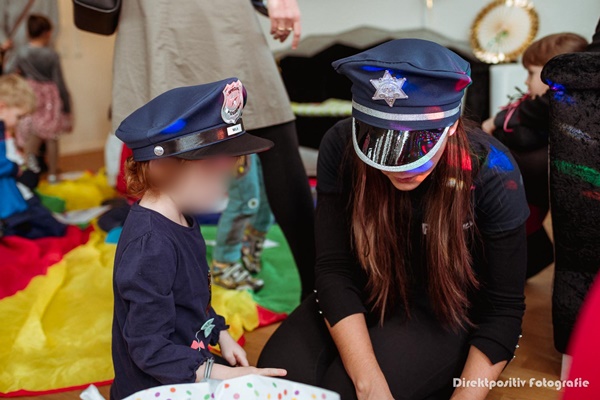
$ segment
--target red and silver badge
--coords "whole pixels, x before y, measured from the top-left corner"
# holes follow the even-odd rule
[[[227,84],[223,90],[224,100],[221,112],[221,115],[224,122],[229,124],[233,124],[237,122],[241,116],[244,105],[244,89],[242,84],[238,79],[237,81]]]

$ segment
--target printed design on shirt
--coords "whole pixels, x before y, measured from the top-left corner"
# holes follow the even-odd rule
[[[191,348],[195,350],[206,349],[206,347],[204,343],[204,339],[200,339],[199,336],[202,333],[205,339],[209,337],[215,327],[214,318],[211,318],[205,322],[200,329],[195,334],[195,340],[192,341]]]
[[[205,322],[202,326],[200,330],[203,331],[205,337],[208,338],[211,334],[214,328],[215,328],[214,319],[215,318],[211,318]]]
[[[463,230],[467,230],[474,226],[474,222],[473,221],[469,221],[463,224]],[[422,231],[423,235],[427,235],[429,228],[429,224],[425,223],[422,223]]]
[[[210,307],[211,309],[212,295],[212,276],[209,268],[207,279],[208,285],[208,292],[209,296],[206,309],[206,314],[209,315]]]

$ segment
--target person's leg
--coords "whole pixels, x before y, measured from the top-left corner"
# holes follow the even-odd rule
[[[456,333],[444,329],[431,314],[421,312],[417,309],[412,311],[412,318],[407,320],[396,314],[387,319],[382,326],[375,324],[369,328],[371,342],[379,365],[387,380],[390,389],[395,399],[424,399],[435,400],[448,399],[452,392],[452,379],[460,376],[468,352],[467,333]],[[348,386],[352,384],[339,357],[331,364],[320,385],[327,389],[338,392],[343,400],[356,398],[353,385],[350,391]]]
[[[302,286],[302,298],[308,296],[314,288],[314,272],[315,254],[314,231],[314,206],[306,174],[300,156],[298,148],[298,141],[294,121],[284,124],[253,130],[249,133],[271,140],[275,145],[273,149],[259,154],[262,163],[265,186],[270,206],[277,222],[281,226],[294,257],[300,275]]]
[[[295,311],[291,313],[271,337],[263,349],[257,364],[258,367],[264,367],[285,368],[288,373],[285,379],[312,385],[319,386],[322,377],[337,353],[335,346],[324,323],[323,316],[319,314],[314,294],[307,297]]]
[[[240,290],[249,289],[256,291],[260,290],[264,285],[264,281],[252,277],[240,262],[243,237],[248,222],[257,209],[259,192],[257,185],[256,171],[250,167],[245,174],[232,181],[229,188],[229,203],[220,218],[217,229],[217,239],[213,254],[212,273],[215,284],[230,289],[236,289]]]
[[[247,208],[247,203],[251,198],[255,198],[253,185],[247,181],[252,179],[249,173],[237,179],[232,179],[228,191],[228,203],[226,208],[222,213],[217,226],[217,233],[216,244],[213,253],[213,260],[223,263],[231,263],[239,261],[241,253],[243,234],[247,224],[255,210]]]
[[[268,231],[273,224],[274,220],[268,201],[265,190],[261,164],[258,156],[254,154],[251,158],[251,164],[250,168],[255,168],[258,180],[259,200],[257,211],[251,218],[245,230],[242,248],[242,261],[246,269],[254,273],[260,272],[262,267],[261,262],[262,252]]]
[[[274,221],[266,192],[262,167],[260,160],[256,154],[252,154],[251,157],[251,163],[250,168],[254,169],[256,173],[257,185],[259,193],[259,203],[255,214],[251,217],[250,224],[256,231],[263,233],[267,233]]]
[[[51,182],[56,182],[58,178],[58,166],[59,150],[58,139],[49,139],[45,141],[46,147],[46,153],[48,168],[48,180]]]

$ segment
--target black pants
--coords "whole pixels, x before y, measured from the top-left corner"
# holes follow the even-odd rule
[[[306,173],[299,153],[295,122],[290,122],[284,124],[253,130],[248,133],[273,141],[274,149],[259,154],[263,169],[264,182],[269,203],[273,213],[284,234],[292,252],[299,272],[302,285],[302,299],[311,293],[314,287],[315,246],[314,241],[314,206]]]
[[[408,321],[398,315],[389,317],[382,326],[376,323],[368,327],[370,336],[378,363],[384,374],[395,400],[405,399],[416,400],[422,399],[433,400],[449,399],[453,391],[452,379],[460,377],[468,352],[467,332],[456,333],[442,328],[437,320],[428,312],[422,312],[420,307],[416,307]],[[332,390],[340,394],[342,400],[356,399],[355,387],[346,372],[338,352],[320,314],[314,296],[309,296],[283,323],[270,339],[263,350],[258,363],[258,367],[276,367],[288,369],[288,379]],[[355,343],[360,349],[361,343]]]

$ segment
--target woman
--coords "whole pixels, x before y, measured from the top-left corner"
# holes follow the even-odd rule
[[[454,378],[495,380],[512,357],[521,333],[526,263],[525,222],[529,213],[519,171],[508,150],[492,137],[466,125],[459,115],[464,90],[470,83],[470,65],[454,53],[434,43],[415,39],[394,40],[333,64],[335,69],[353,82],[353,119],[340,122],[325,135],[320,150],[318,173],[316,296],[307,299],[281,326],[263,350],[259,364],[287,368],[289,378],[335,390],[345,399],[485,399],[488,387],[453,387]]]
[[[114,131],[125,117],[157,95],[175,87],[187,86],[216,81],[232,76],[238,76],[251,94],[243,115],[244,127],[253,134],[273,141],[275,145],[273,150],[261,155],[266,191],[271,208],[288,241],[301,276],[303,293],[308,294],[314,289],[314,208],[307,177],[299,153],[294,118],[284,86],[260,26],[257,14],[249,0],[233,0],[225,2],[198,0],[175,2],[164,0],[129,0],[123,2],[115,47],[113,93],[113,125]],[[273,38],[283,41],[293,35],[292,47],[296,46],[300,36],[300,15],[296,0],[273,0],[268,3]]]

